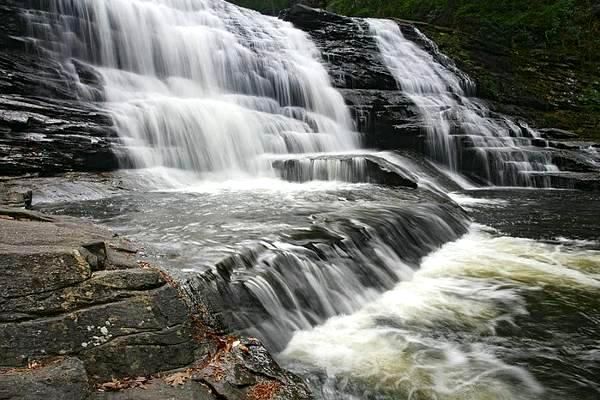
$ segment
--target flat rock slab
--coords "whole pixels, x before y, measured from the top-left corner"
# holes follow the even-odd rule
[[[181,367],[192,363],[200,345],[192,340],[190,315],[187,305],[180,299],[178,291],[167,284],[160,271],[151,268],[123,270],[106,268],[109,263],[108,250],[132,255],[130,250],[112,242],[112,235],[106,230],[68,218],[49,218],[40,214],[26,211],[0,210],[0,245],[0,338],[0,365],[22,367],[33,360],[65,355],[78,357],[84,362],[87,371],[94,380],[107,380],[114,376],[145,375]]]
[[[85,368],[83,362],[75,358],[66,358],[51,362],[44,367],[20,370],[0,370],[0,399],[23,400],[47,400],[51,399],[70,400],[81,400],[87,397],[89,386]]]
[[[88,400],[168,400],[172,399],[181,400],[216,400],[217,398],[207,386],[191,380],[179,384],[173,385],[167,384],[163,379],[154,379],[145,384],[143,388],[139,387],[113,392],[96,392],[91,394]]]

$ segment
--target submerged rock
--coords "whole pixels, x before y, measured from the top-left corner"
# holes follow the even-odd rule
[[[305,157],[292,159],[278,160],[272,163],[273,168],[277,171],[282,179],[293,182],[305,182],[315,180],[334,180],[355,183],[369,183],[401,187],[418,188],[417,178],[407,170],[401,168],[379,157],[367,155],[361,156],[331,156]]]

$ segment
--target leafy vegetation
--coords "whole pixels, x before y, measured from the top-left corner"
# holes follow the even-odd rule
[[[326,7],[342,14],[413,19],[459,29],[466,32],[473,33],[485,40],[493,40],[507,46],[531,48],[556,48],[563,52],[582,57],[582,61],[589,61],[599,56],[600,44],[598,37],[600,33],[600,2],[595,0],[408,0],[329,0]]]
[[[247,8],[253,9],[265,14],[273,15],[277,15],[278,12],[290,6],[291,2],[290,0],[233,0],[231,2],[241,6]]]

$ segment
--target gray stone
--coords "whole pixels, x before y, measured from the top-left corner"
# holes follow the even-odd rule
[[[110,232],[73,218],[47,216],[33,212],[11,209],[0,209],[0,352],[0,367],[13,367],[0,374],[0,399],[38,399],[44,393],[51,399],[84,399],[87,395],[87,382],[95,384],[130,377],[147,376],[183,368],[204,369],[196,366],[210,365],[221,370],[236,371],[228,382],[234,387],[245,386],[240,393],[248,393],[254,387],[261,393],[268,389],[279,398],[306,398],[308,391],[300,380],[277,366],[260,343],[252,342],[253,354],[260,355],[261,371],[256,363],[223,353],[221,344],[224,340],[216,319],[201,303],[192,303],[163,271],[135,262],[136,250],[132,243],[113,237]],[[172,387],[159,382],[152,383],[150,391],[141,393],[139,389],[128,389],[121,393],[94,393],[92,398],[107,399],[135,398],[214,399],[203,380],[185,382],[184,387]],[[27,370],[26,366],[35,362],[47,363],[58,357],[71,357],[66,365],[48,363],[48,369]],[[240,398],[232,388],[224,398]],[[123,259],[126,269],[118,269]]]
[[[87,398],[89,387],[86,372],[82,362],[75,358],[65,358],[50,362],[45,366],[33,369],[11,370],[0,371],[0,400],[81,400]]]
[[[90,395],[89,400],[215,400],[218,398],[213,395],[208,387],[200,383],[189,380],[180,385],[170,385],[166,383],[161,379],[153,379],[146,384],[141,388],[132,388],[114,392],[95,392]]]

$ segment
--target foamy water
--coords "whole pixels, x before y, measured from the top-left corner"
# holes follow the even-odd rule
[[[293,365],[300,363],[324,371],[331,386],[348,388],[348,396],[359,398],[378,398],[375,393],[393,398],[420,399],[540,399],[547,389],[524,366],[510,362],[510,352],[519,350],[521,338],[512,343],[493,339],[502,330],[518,329],[522,320],[530,318],[529,295],[539,292],[550,286],[568,291],[579,290],[589,293],[600,293],[600,252],[538,242],[533,240],[498,236],[485,227],[473,226],[469,234],[425,258],[420,268],[409,280],[401,282],[393,289],[355,313],[336,317],[313,329],[296,333],[282,355],[283,359]],[[326,388],[321,395],[329,399]],[[341,383],[354,382],[355,386]]]

